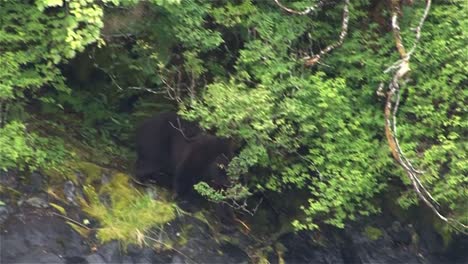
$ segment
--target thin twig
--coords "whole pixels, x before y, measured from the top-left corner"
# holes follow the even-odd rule
[[[342,45],[346,36],[348,31],[349,17],[349,8],[350,2],[349,0],[345,0],[345,4],[343,8],[342,28],[337,42],[334,43],[329,45],[324,49],[319,52],[320,53],[310,57],[303,58],[306,60],[305,63],[306,66],[312,66],[316,64],[321,58],[324,55],[328,53],[332,50]]]
[[[178,127],[177,127],[170,121],[169,120],[169,124],[175,129],[180,132],[183,137],[187,140],[190,141],[194,139],[196,137],[191,138],[187,137],[184,132],[183,129],[181,122],[179,117],[177,117],[177,119]]]
[[[65,219],[66,220],[71,222],[85,229],[90,231],[95,229],[90,228],[83,224],[82,224],[79,222],[75,220],[61,214],[55,213],[57,212],[52,212],[52,215],[54,215]]]
[[[317,5],[312,6],[308,7],[304,10],[303,11],[299,11],[289,8],[285,6],[278,0],[274,0],[274,1],[280,8],[289,13],[297,15],[306,15],[310,13],[316,9]]]
[[[148,92],[154,94],[166,94],[166,91],[155,91],[155,90],[151,88],[143,87],[130,86],[130,87],[127,88],[129,89],[136,90],[140,90]]]
[[[431,6],[431,0],[427,0],[426,2],[426,6],[422,17],[416,29],[415,28],[416,36],[416,37],[412,47],[408,53],[408,56],[411,56],[412,52],[413,54],[420,40],[421,36],[421,30],[425,21],[426,20],[430,10]]]
[[[158,243],[180,254],[181,255],[194,263],[199,263],[193,259],[174,247],[175,246],[170,245],[152,237],[145,235],[144,236],[145,238],[157,243]]]

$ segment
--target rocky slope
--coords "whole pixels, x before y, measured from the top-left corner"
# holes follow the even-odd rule
[[[206,222],[189,215],[184,215],[165,225],[164,234],[171,240],[184,243],[175,243],[169,247],[157,247],[156,244],[143,247],[132,245],[125,248],[115,241],[101,245],[94,239],[83,237],[67,223],[68,219],[60,215],[49,203],[51,197],[44,192],[44,177],[37,173],[29,175],[29,185],[20,185],[17,173],[1,173],[2,194],[15,189],[14,194],[1,196],[4,204],[0,206],[0,219],[1,231],[0,235],[1,263],[148,263],[267,263],[344,263],[468,263],[468,237],[459,235],[445,237],[424,220],[424,209],[403,221],[384,211],[382,215],[367,218],[349,225],[345,230],[325,229],[318,233],[310,232],[288,233],[280,236],[278,240],[267,246],[253,236],[239,230],[216,230]],[[70,188],[69,184],[65,184],[64,189]]]

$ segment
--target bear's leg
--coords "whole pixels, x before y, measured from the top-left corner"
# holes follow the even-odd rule
[[[174,178],[174,182],[173,184],[175,192],[178,197],[183,198],[188,196],[194,192],[193,187],[194,183],[191,181],[190,177],[185,176],[181,174],[177,174]]]
[[[151,179],[157,179],[159,174],[161,173],[159,168],[152,162],[147,161],[139,159],[136,161],[135,172],[136,180],[137,180],[143,183]]]

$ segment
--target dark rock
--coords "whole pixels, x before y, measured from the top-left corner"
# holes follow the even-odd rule
[[[95,253],[88,256],[86,258],[87,263],[92,264],[105,264],[107,263],[101,255]]]
[[[27,211],[24,216],[16,215],[12,216],[5,222],[0,236],[1,246],[1,263],[11,263],[20,258],[28,256],[34,257],[33,252],[42,256],[43,251],[49,253],[64,257],[75,256],[83,256],[89,251],[87,246],[83,243],[83,239],[61,219],[51,216],[42,216]],[[52,258],[49,254],[46,258]],[[36,251],[36,249],[41,249],[42,251]]]
[[[420,237],[420,242],[422,247],[426,249],[429,253],[430,252],[437,254],[443,253],[444,249],[445,249],[443,239],[441,235],[435,231],[433,227],[431,226],[424,225],[419,227],[418,233]]]
[[[105,171],[102,173],[101,180],[101,184],[104,185],[108,184],[110,183],[112,179],[112,175],[109,175],[111,174],[107,171]]]
[[[48,208],[49,206],[47,199],[48,198],[44,195],[37,195],[39,196],[35,196],[28,198],[25,202],[25,203],[33,207],[38,208]]]
[[[187,238],[187,242],[177,250],[177,254],[184,262],[181,263],[191,263],[195,262],[202,263],[236,263],[248,261],[248,256],[241,250],[234,250],[235,246],[231,245],[224,245],[225,249],[229,249],[229,253],[222,251],[220,245],[218,244],[206,225],[195,219],[191,218],[185,220],[191,227],[187,234],[183,235]],[[248,242],[248,237],[243,237],[239,239]],[[172,262],[180,260],[177,259],[172,259]]]
[[[7,171],[0,170],[0,184],[3,186],[7,186],[11,188],[16,189],[18,185],[18,180],[19,178],[16,171],[11,170]]]
[[[117,241],[113,241],[109,243],[107,243],[99,248],[97,252],[105,261],[105,263],[117,263],[121,262],[122,258],[122,255]]]
[[[245,263],[247,264],[249,259],[248,255],[241,249],[237,246],[232,244],[223,244],[221,245],[220,245],[219,249],[227,259],[228,259],[234,263]]]
[[[24,255],[19,256],[19,257],[14,259],[9,262],[1,262],[4,263],[9,263],[14,264],[12,263],[25,264],[65,264],[66,260],[55,254],[50,252],[48,252],[40,248],[37,248],[33,250],[28,252]]]
[[[128,256],[123,256],[122,261],[121,263],[124,264],[132,264],[136,263],[140,264],[140,262],[134,262],[132,258]]]
[[[5,206],[0,206],[0,225],[1,225],[8,219],[9,215],[9,211],[7,207]]]
[[[396,221],[394,222],[393,222],[391,227],[388,232],[394,244],[398,246],[399,245],[407,246],[411,244],[412,240],[412,236],[409,227],[402,227],[400,222]]]
[[[50,211],[30,206],[30,198],[27,206],[16,208],[14,212],[7,206],[0,206],[0,221],[3,225],[0,235],[0,263],[38,263],[83,264],[99,263],[108,264],[154,264],[231,263],[250,263],[249,257],[245,252],[255,248],[270,249],[274,250],[262,250],[272,264],[285,262],[295,264],[309,263],[318,264],[332,264],[357,263],[361,264],[426,263],[468,263],[468,237],[461,235],[453,235],[451,240],[444,244],[440,235],[428,224],[414,224],[415,228],[406,221],[383,221],[381,216],[365,218],[348,225],[345,229],[321,228],[321,232],[305,232],[289,233],[281,236],[275,245],[264,245],[250,236],[238,231],[232,231],[223,242],[213,234],[213,230],[204,222],[193,217],[183,216],[164,226],[164,231],[155,228],[154,235],[163,241],[172,241],[175,248],[157,251],[152,247],[142,248],[132,244],[124,251],[116,241],[101,245],[96,252],[91,253],[84,239],[67,224],[64,219],[46,214]],[[380,232],[377,236],[370,236],[363,231],[372,226]],[[80,209],[74,206],[72,210],[67,210],[67,215],[75,219],[83,219],[79,214],[70,216],[71,211]],[[46,201],[45,194],[38,194],[33,197]]]
[[[30,193],[38,193],[44,190],[44,178],[41,174],[37,172],[33,172],[29,177],[29,183],[26,187],[26,191]]]
[[[345,242],[343,246],[343,251],[351,252],[351,259],[359,263],[368,264],[380,263],[383,264],[406,263],[420,263],[420,259],[418,256],[417,252],[412,251],[410,247],[400,246],[395,246],[395,243],[388,234],[384,233],[382,238],[376,240],[372,240],[361,233],[356,231],[359,230],[355,227],[344,230]]]
[[[86,258],[78,256],[75,256],[71,257],[66,257],[64,258],[66,263],[67,264],[86,264],[90,263],[86,260]]]
[[[170,252],[165,251],[165,252],[158,253],[154,250],[150,248],[143,248],[139,247],[132,245],[134,246],[129,246],[127,253],[130,258],[130,259],[127,258],[123,258],[128,260],[132,259],[133,263],[143,264],[164,263],[171,263],[172,253]]]
[[[305,263],[324,264],[333,263],[340,264],[345,263],[342,256],[340,245],[331,239],[323,246],[316,243],[310,235],[311,232],[300,232],[296,234],[287,234],[280,238],[281,243],[288,249],[284,253],[283,258],[286,263]],[[276,253],[272,258],[277,258]]]
[[[77,205],[76,198],[76,188],[73,182],[69,180],[64,183],[64,196],[65,196],[67,201],[72,204],[76,206]]]
[[[174,264],[184,264],[186,263],[180,256],[176,255],[171,259],[173,260],[169,263]]]
[[[468,263],[468,235],[466,235],[461,233],[459,234],[454,236],[449,246],[446,250],[444,255],[440,256],[437,256],[436,259],[439,263],[464,263],[464,264]]]
[[[85,174],[80,171],[75,171],[75,175],[77,180],[78,178],[78,182],[83,183],[87,182],[86,181],[86,177],[87,178]]]

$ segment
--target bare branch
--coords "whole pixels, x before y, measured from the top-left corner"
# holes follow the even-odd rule
[[[422,17],[416,29],[415,28],[416,35],[415,42],[414,42],[412,47],[408,53],[407,56],[409,57],[414,52],[421,37],[421,30],[424,23],[429,13],[429,12],[431,5],[431,0],[427,0],[429,1],[426,1],[426,6]]]
[[[90,228],[87,226],[75,220],[64,215],[53,212],[51,214],[55,216],[61,217],[62,218],[82,228],[88,231],[92,230],[96,230],[91,228]]]
[[[338,39],[335,43],[328,45],[325,49],[321,50],[318,54],[310,56],[304,57],[305,62],[303,63],[307,66],[312,66],[316,64],[320,60],[322,56],[328,53],[334,49],[342,45],[346,36],[348,31],[349,17],[349,10],[350,0],[344,0],[345,4],[343,8],[343,15],[341,32]],[[291,14],[300,15],[306,15],[317,9],[317,7],[322,5],[324,3],[321,1],[315,5],[307,8],[303,11],[299,11],[289,8],[285,6],[278,0],[273,1],[283,10]]]
[[[169,121],[169,124],[175,129],[180,132],[183,137],[187,140],[189,141],[193,139],[194,138],[190,138],[186,136],[183,130],[183,128],[181,124],[180,119],[181,118],[177,117],[177,122],[178,126],[176,127],[173,123]]]
[[[262,197],[253,209],[249,209],[248,206],[247,199],[244,199],[242,203],[240,203],[236,200],[235,199],[231,199],[228,201],[221,201],[218,203],[224,204],[238,211],[242,211],[252,216],[255,215],[255,214],[258,209],[260,205],[263,201],[263,197]],[[216,201],[210,200],[211,201],[216,203]]]
[[[396,46],[401,58],[404,59],[406,56],[406,51],[403,44],[400,29],[398,22],[398,15],[400,11],[398,5],[397,0],[392,0],[392,9],[393,7],[392,14],[392,30]]]
[[[176,68],[174,69],[175,73],[174,72],[175,77],[173,77],[169,80],[165,77],[169,75],[161,70],[159,73],[162,81],[165,85],[166,92],[167,94],[167,98],[174,101],[178,103],[182,103],[182,100],[180,95],[182,76],[182,72],[178,69]]]
[[[426,0],[426,7],[421,19],[416,30],[416,39],[411,49],[408,53],[404,46],[398,22],[399,9],[397,0],[392,0],[392,28],[395,44],[401,59],[384,71],[384,73],[393,72],[393,77],[391,82],[389,83],[388,88],[384,114],[385,118],[385,133],[392,154],[394,158],[404,170],[410,180],[414,190],[419,198],[430,208],[439,219],[451,225],[456,229],[461,232],[468,234],[468,226],[452,218],[443,215],[438,208],[438,203],[418,178],[417,174],[422,174],[423,172],[416,170],[410,161],[406,157],[399,144],[397,137],[396,115],[397,115],[400,99],[400,82],[410,71],[409,63],[410,57],[416,48],[421,36],[421,29],[431,7],[431,0]],[[395,103],[392,102],[395,98]]]
[[[127,88],[129,89],[136,90],[140,90],[148,92],[154,94],[166,94],[166,91],[157,91],[153,88],[141,87],[131,86]]]
[[[334,43],[329,45],[324,49],[319,52],[319,54],[309,57],[303,58],[306,60],[305,63],[306,66],[312,66],[316,64],[321,58],[324,55],[328,53],[332,50],[342,45],[346,36],[348,31],[349,17],[349,6],[350,2],[349,0],[345,0],[345,4],[343,8],[342,28],[337,42]]]
[[[275,3],[283,10],[289,13],[297,15],[306,15],[310,13],[316,9],[317,5],[312,6],[308,7],[303,11],[299,11],[289,8],[285,6],[278,0],[274,0]]]
[[[160,239],[158,239],[145,235],[143,235],[143,237],[149,240],[162,245],[167,248],[176,252],[184,257],[188,260],[193,263],[199,263],[192,258],[185,254],[181,251],[177,249],[173,246],[167,243],[162,242]]]

